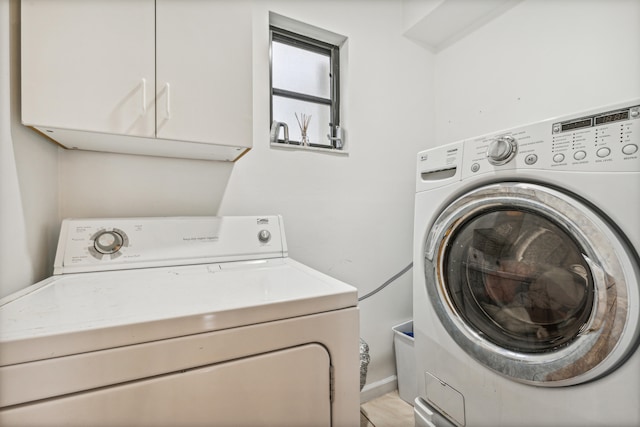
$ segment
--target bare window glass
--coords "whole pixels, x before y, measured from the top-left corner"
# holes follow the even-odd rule
[[[499,210],[482,214],[462,225],[453,237],[445,258],[444,270],[446,291],[460,316],[490,341],[504,348],[522,352],[534,353],[554,350],[574,339],[590,316],[594,297],[594,287],[589,267],[581,250],[566,232],[541,215],[519,210]]]
[[[318,53],[301,48],[274,41],[272,45],[272,86],[276,88],[327,99],[331,99],[330,82],[330,56],[326,52]]]

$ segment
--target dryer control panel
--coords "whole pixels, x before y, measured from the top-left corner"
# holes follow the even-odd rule
[[[68,219],[63,220],[54,267],[54,274],[141,268],[235,261],[245,261],[288,256],[281,216],[233,216],[229,217],[171,217],[147,218]]]

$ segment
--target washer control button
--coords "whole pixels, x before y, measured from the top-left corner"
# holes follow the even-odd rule
[[[576,151],[573,156],[575,160],[579,160],[578,161],[582,160],[586,158],[587,154],[585,151],[581,150],[577,151]]]
[[[601,158],[602,158],[606,157],[610,155],[611,151],[608,147],[604,147],[597,150],[596,155]]]
[[[271,238],[271,234],[268,230],[264,229],[258,233],[258,240],[263,243],[267,243]]]
[[[474,173],[479,171],[480,169],[480,165],[477,163],[473,163],[471,167],[471,171],[474,172]]]
[[[525,157],[525,163],[528,165],[532,165],[536,163],[538,159],[538,156],[535,154],[530,154]]]
[[[626,155],[630,155],[635,154],[638,150],[638,145],[634,144],[628,144],[624,146],[623,145],[622,152]]]
[[[563,162],[565,158],[564,154],[560,153],[553,155],[553,162],[555,163],[559,163]]]

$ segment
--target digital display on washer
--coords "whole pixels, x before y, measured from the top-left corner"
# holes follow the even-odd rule
[[[563,132],[565,131],[583,128],[592,126],[592,120],[591,118],[587,118],[585,119],[581,119],[574,121],[562,123],[561,128]]]
[[[619,111],[604,115],[599,116],[595,118],[595,125],[599,125],[612,122],[629,119],[629,110],[625,110],[623,111]]]
[[[602,125],[619,121],[627,120],[631,118],[631,109],[627,108],[621,110],[611,111],[603,114],[585,117],[561,123],[560,124],[559,129],[557,124],[554,125],[554,132],[562,132]]]

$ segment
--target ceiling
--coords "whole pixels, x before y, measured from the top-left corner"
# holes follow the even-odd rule
[[[405,36],[433,52],[437,52],[451,45],[470,34],[523,0],[405,0],[404,4],[405,22]]]

